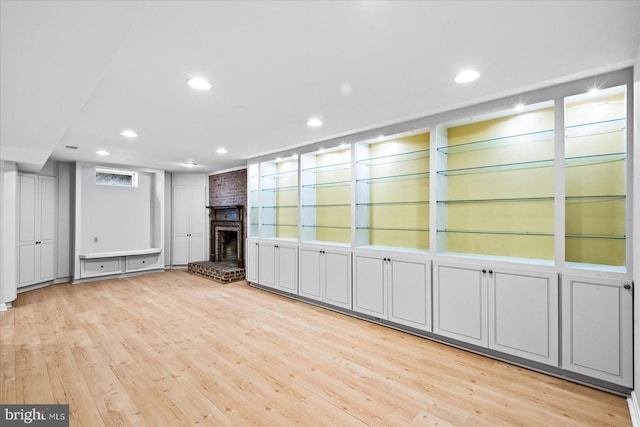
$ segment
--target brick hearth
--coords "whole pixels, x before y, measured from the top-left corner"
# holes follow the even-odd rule
[[[229,283],[235,281],[241,280],[245,278],[245,268],[238,268],[237,262],[231,262],[223,261],[219,262],[203,261],[201,262],[193,262],[188,264],[188,271],[198,275],[212,279],[220,283]]]

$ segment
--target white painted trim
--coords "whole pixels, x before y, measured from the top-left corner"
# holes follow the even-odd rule
[[[634,389],[627,399],[631,419],[633,427],[640,427],[640,407],[638,403],[637,396]]]
[[[11,307],[11,303],[10,302],[8,303],[0,303],[0,312],[5,311],[6,311]]]
[[[241,165],[243,166],[234,167],[226,169],[220,171],[210,172],[206,175],[210,176],[217,175],[241,170],[248,169],[247,165]]]

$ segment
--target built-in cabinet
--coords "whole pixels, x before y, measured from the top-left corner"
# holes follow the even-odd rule
[[[56,215],[56,179],[52,177],[42,176],[31,174],[19,174],[18,181],[18,213],[19,221],[18,244],[18,288],[55,279]]]
[[[250,249],[249,281],[328,304],[377,321],[426,332],[449,341],[540,366],[547,365],[566,374],[631,387],[631,307],[633,256],[629,235],[634,226],[629,189],[634,170],[626,155],[632,149],[628,120],[632,109],[627,95],[631,75],[628,70],[597,77],[599,90],[586,91],[585,81],[577,82],[389,127],[382,130],[310,145],[273,159],[266,156],[249,162]],[[285,257],[282,246],[289,246]]]
[[[475,263],[439,263],[434,263],[433,290],[434,332],[457,340],[492,349],[542,363],[553,365],[558,365],[558,282],[557,273],[521,270],[501,267],[497,268],[488,264],[480,267]]]
[[[259,239],[248,239],[246,249],[246,277],[247,281],[254,283],[259,283]]]
[[[632,360],[633,348],[633,314],[632,310],[633,294],[633,286],[630,280],[624,280],[599,277],[572,275],[562,275],[562,328],[563,368],[572,371],[602,380],[631,387],[633,383],[633,364]]]
[[[173,265],[185,265],[190,262],[207,260],[205,249],[206,237],[206,209],[205,188],[200,186],[173,186],[173,193]]]
[[[124,251],[108,253],[102,253],[82,254],[79,256],[80,260],[80,279],[93,278],[103,276],[130,273],[134,273],[164,268],[161,262],[161,248],[152,248],[147,249],[134,251]]]
[[[352,298],[351,285],[352,276],[351,267],[352,266],[350,249],[344,249],[327,246],[308,245],[301,244],[299,248],[299,295],[335,306],[348,309],[352,308],[351,302]]]
[[[431,331],[431,310],[430,263],[424,256],[394,252],[383,252],[364,250],[355,250],[353,255],[354,263],[354,311],[415,328],[427,331]]]
[[[258,280],[261,285],[276,289],[290,293],[297,293],[298,265],[298,248],[297,244],[274,241],[261,241],[259,244],[259,251],[258,255],[259,263],[259,273]]]

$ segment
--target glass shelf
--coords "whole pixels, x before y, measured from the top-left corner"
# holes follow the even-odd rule
[[[262,179],[269,178],[274,179],[279,178],[283,178],[288,177],[297,176],[298,172],[297,170],[292,170],[290,171],[285,171],[270,173],[261,176]]]
[[[349,230],[352,228],[349,226],[335,226],[315,225],[304,225],[303,223],[302,227],[304,228],[308,228],[327,229],[334,229]]]
[[[600,239],[621,240],[625,240],[627,236],[623,235],[595,235],[579,234],[581,235],[573,234],[566,234],[565,236],[566,238],[587,239]]]
[[[263,209],[270,209],[287,208],[296,208],[299,206],[295,205],[269,205],[265,206],[262,206]]]
[[[603,154],[584,156],[574,157],[570,157],[565,159],[565,164],[568,166],[579,166],[613,162],[626,160],[626,153],[612,153],[608,154]]]
[[[392,175],[370,178],[365,178],[357,179],[356,182],[368,183],[379,182],[383,182],[404,181],[412,179],[423,179],[429,177],[429,172],[420,172],[416,173],[411,173],[403,175]]]
[[[555,196],[548,196],[546,197],[532,197],[510,198],[502,198],[480,199],[465,199],[447,200],[437,201],[437,203],[442,203],[446,204],[451,203],[451,204],[460,203],[480,203],[503,202],[516,202],[539,201],[553,201]]]
[[[290,224],[272,223],[263,223],[262,226],[269,227],[299,227],[295,224]]]
[[[304,172],[317,173],[330,172],[350,169],[352,163],[348,162],[342,162],[344,163],[339,163],[327,165],[305,168],[300,171]]]
[[[338,203],[334,204],[307,204],[301,205],[301,207],[306,208],[313,208],[334,207],[349,207],[352,205],[349,203]]]
[[[554,165],[554,159],[543,160],[527,162],[523,162],[476,167],[438,171],[437,173],[441,175],[448,176],[494,172],[511,171],[546,167],[550,167]]]
[[[356,163],[370,166],[395,163],[421,159],[429,159],[429,149],[424,149],[426,150],[421,150],[403,153],[395,154],[388,155],[357,160]]]
[[[357,230],[364,230],[385,231],[389,231],[410,232],[427,232],[430,230],[427,228],[398,228],[392,227],[394,228],[384,227],[356,227]]]
[[[589,196],[568,196],[564,198],[568,201],[576,201],[580,202],[588,200],[611,200],[626,199],[626,195],[593,195]]]
[[[388,206],[411,205],[426,205],[430,202],[428,200],[426,201],[409,201],[387,202],[372,202],[360,203],[356,203],[356,206]]]
[[[297,191],[298,187],[297,185],[295,186],[289,186],[277,187],[263,188],[262,191],[265,192],[273,192],[292,191]]]
[[[544,130],[523,134],[513,135],[459,144],[436,148],[439,152],[447,154],[452,154],[480,150],[498,148],[506,146],[516,145],[539,142],[542,141],[549,141],[554,139],[554,130]]]
[[[614,119],[567,126],[565,128],[565,138],[575,138],[587,136],[592,136],[622,131],[626,129],[626,118],[617,118],[619,119]]]
[[[336,181],[334,182],[320,183],[312,184],[308,184],[302,185],[302,188],[323,188],[336,187],[349,186],[351,183],[351,181]]]
[[[526,236],[534,236],[553,237],[554,235],[553,233],[535,232],[518,232],[500,231],[490,230],[486,231],[472,230],[458,230],[445,229],[441,230],[437,230],[438,232],[449,233],[469,234],[500,235]]]

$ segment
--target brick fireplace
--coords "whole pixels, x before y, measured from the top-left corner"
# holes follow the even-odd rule
[[[210,278],[221,283],[227,283],[245,278],[243,233],[244,227],[244,205],[232,205],[230,206],[208,206],[210,225],[210,250],[209,261],[189,263],[188,270],[199,275]]]

